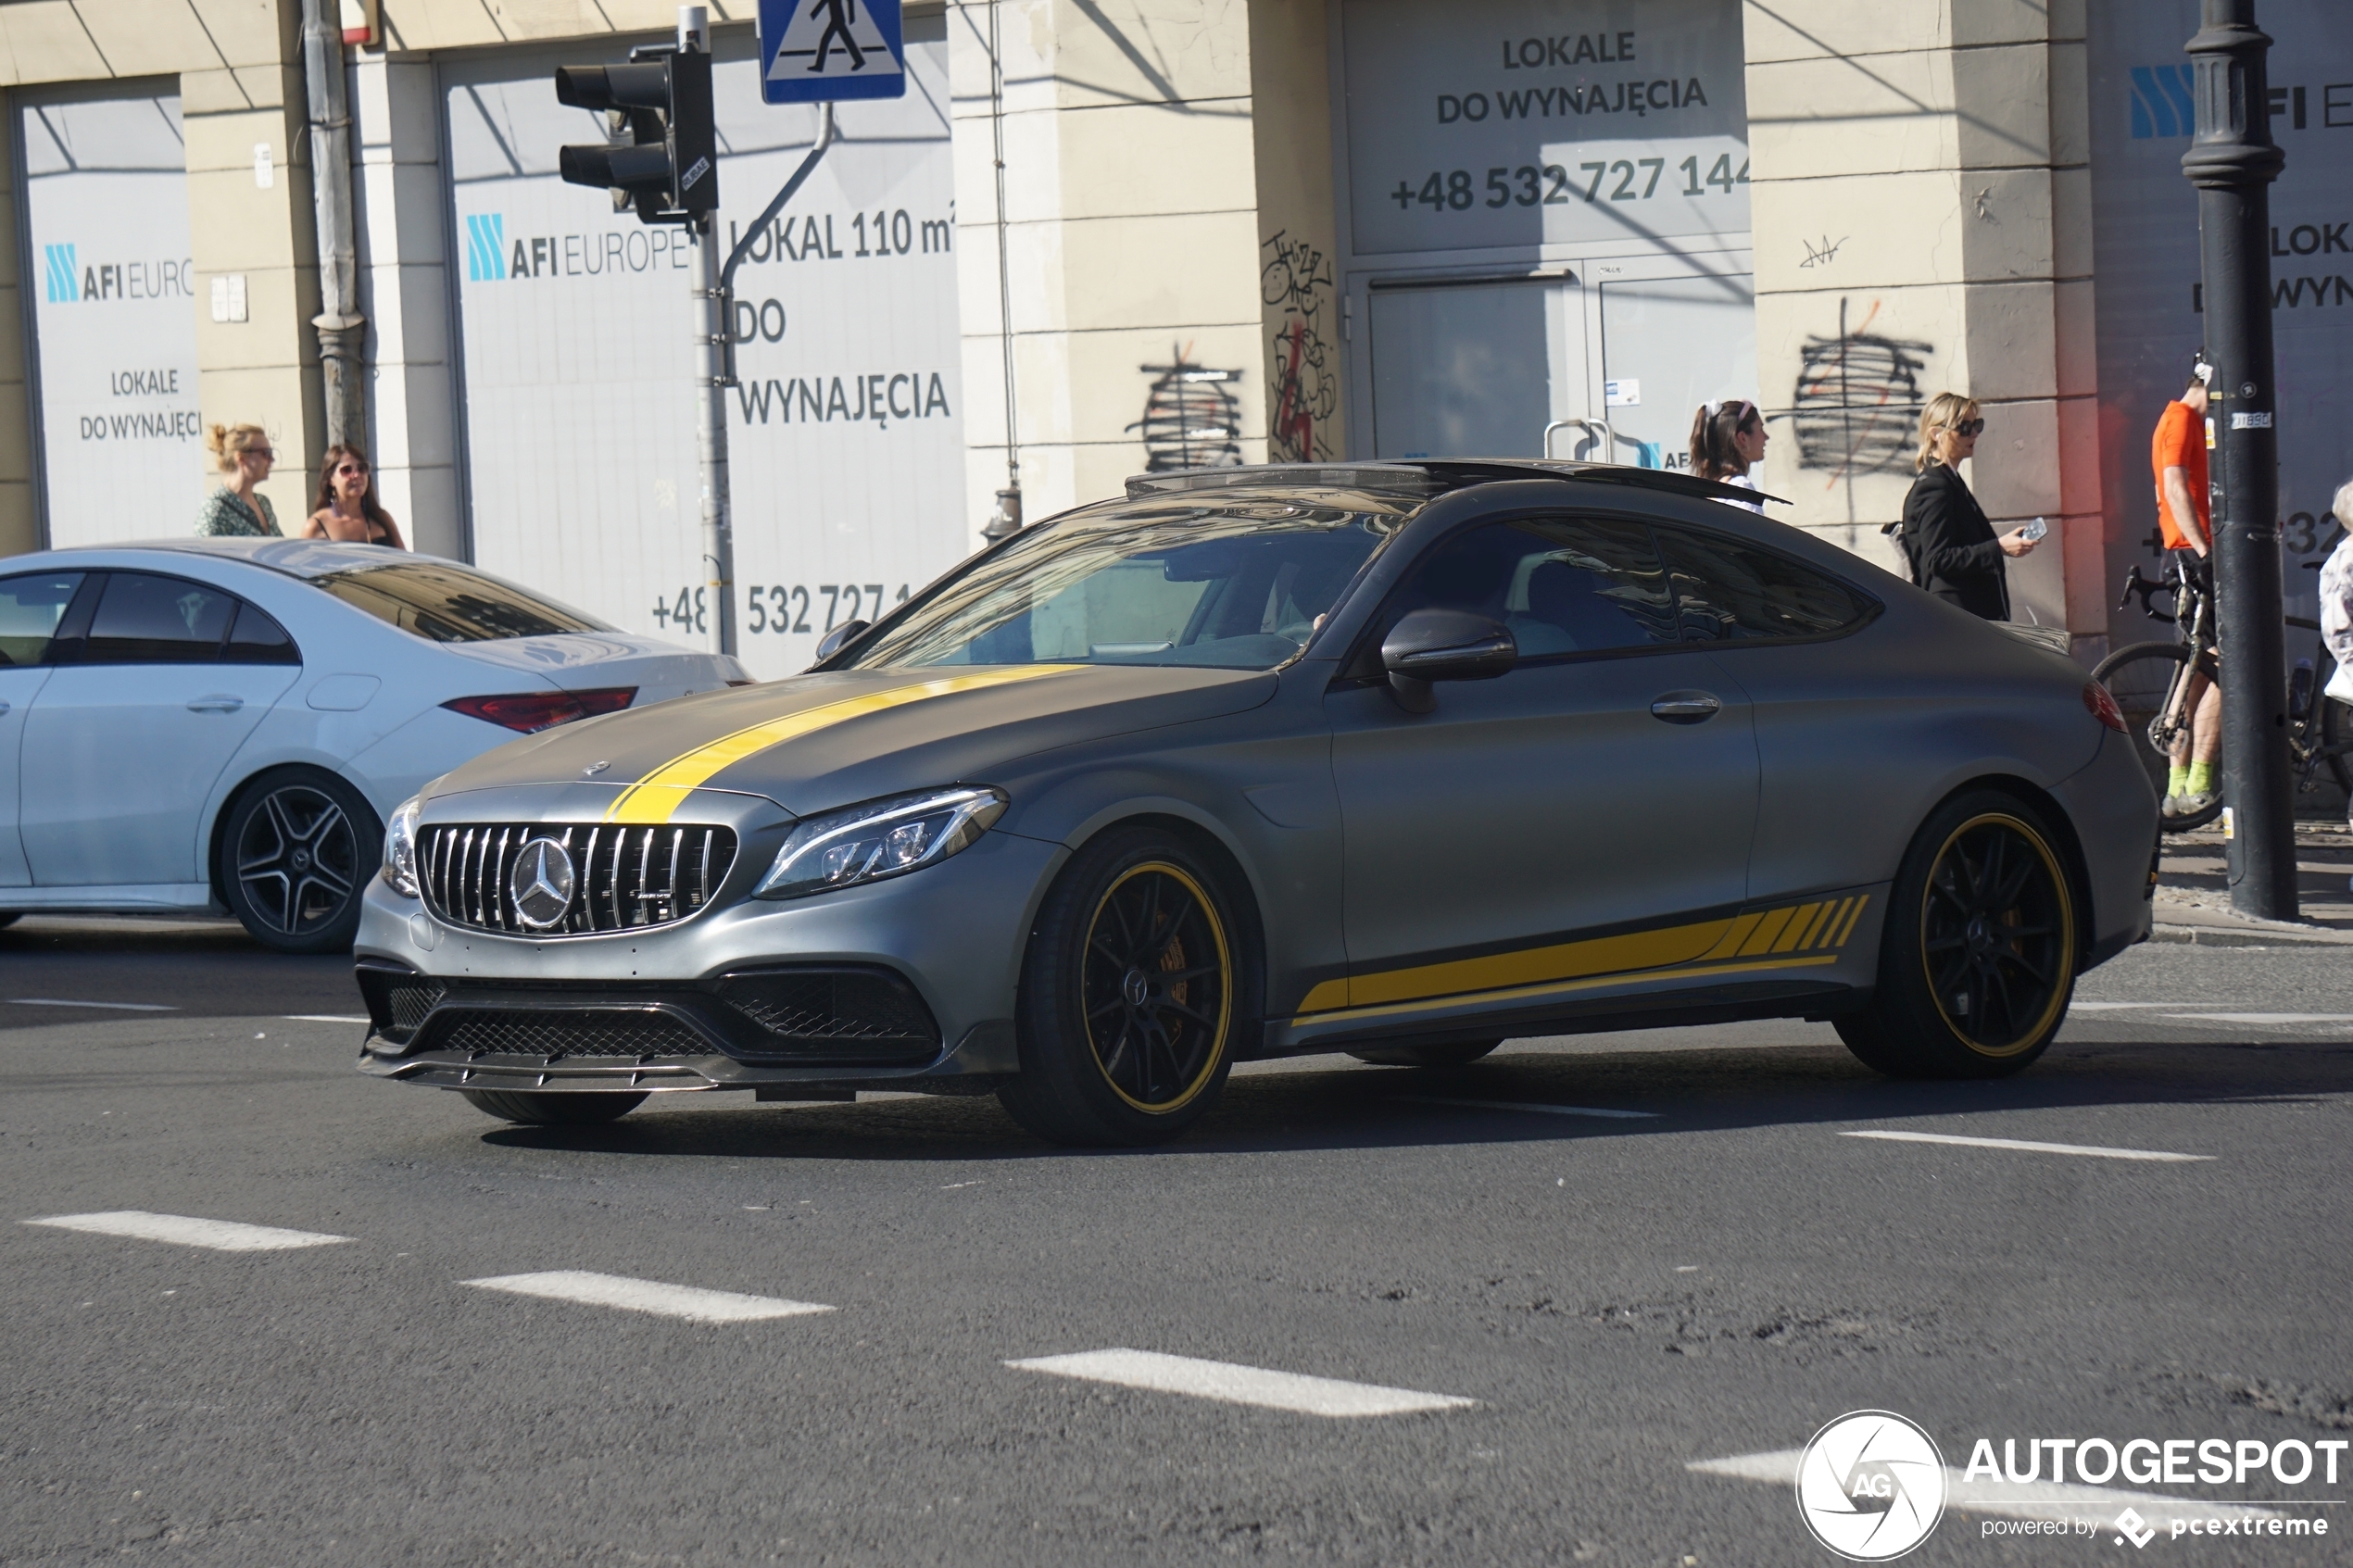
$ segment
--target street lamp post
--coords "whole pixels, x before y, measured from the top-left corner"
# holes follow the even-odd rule
[[[2285,160],[2270,134],[2266,55],[2271,40],[2255,26],[2255,0],[2203,0],[2202,30],[2184,46],[2195,70],[2196,134],[2182,165],[2198,193],[2206,349],[2216,369],[2213,403],[2220,482],[2212,516],[2223,713],[2223,784],[2233,817],[2227,872],[2233,906],[2243,913],[2275,921],[2299,918],[2286,719],[2269,236],[2268,190]]]

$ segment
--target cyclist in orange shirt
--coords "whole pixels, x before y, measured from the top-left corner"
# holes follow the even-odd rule
[[[2163,541],[2183,575],[2196,574],[2210,594],[2211,526],[2206,420],[2212,368],[2200,354],[2181,397],[2166,405],[2152,441],[2152,465]],[[2219,685],[2193,669],[2183,699],[2191,715],[2171,757],[2164,809],[2169,814],[2190,814],[2210,807],[2217,790],[2221,703]]]

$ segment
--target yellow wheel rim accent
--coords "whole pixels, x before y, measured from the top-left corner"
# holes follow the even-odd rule
[[[1145,861],[1126,870],[1105,890],[1088,919],[1079,967],[1079,1004],[1091,1056],[1109,1088],[1126,1105],[1146,1114],[1169,1115],[1185,1108],[1205,1089],[1224,1060],[1232,1021],[1233,970],[1229,943],[1212,899],[1193,875],[1169,861]],[[1155,1052],[1175,1069],[1173,1092],[1160,1098],[1146,1098],[1154,1081],[1151,1058]],[[1157,900],[1165,884],[1174,884],[1188,907],[1168,913],[1163,935]],[[1121,906],[1123,892],[1133,904],[1141,890],[1149,929],[1136,932],[1137,912]],[[1214,984],[1214,1008],[1199,1007],[1205,982]],[[1136,887],[1147,876],[1165,879],[1161,886]],[[1116,1004],[1110,985],[1119,987]]]
[[[1954,828],[1936,854],[1922,896],[1919,928],[1921,968],[1939,1017],[1958,1043],[1977,1056],[1998,1060],[2028,1051],[2055,1024],[2069,995],[2076,944],[2070,885],[2060,863],[2041,834],[2020,818],[1996,811],[1974,817]],[[2044,952],[2051,972],[2040,1002],[2031,1007],[2032,1023],[1992,1044],[1972,1035],[1971,1010],[1982,1017],[1983,991],[1962,991],[1960,1000],[1976,1002],[1976,1008],[1952,1006],[1951,985],[1938,984],[1939,972],[1952,972],[1953,949],[1939,945],[1954,925],[1955,887],[1940,881],[1962,840],[1986,827],[2007,832],[2032,849],[2028,873],[2012,900],[2001,900],[1995,889],[1966,900],[1983,906],[1968,912],[1982,922],[1982,933],[1972,930],[1966,916],[1961,922],[1962,944],[1976,943],[1981,952],[1976,973],[1997,976],[2005,965],[2032,974],[2025,952],[2030,939]],[[2039,890],[2026,884],[2038,867],[2047,887],[2047,926],[2030,925],[2020,900]],[[1997,877],[2008,874],[1995,857]],[[1949,907],[1939,911],[1940,896]]]

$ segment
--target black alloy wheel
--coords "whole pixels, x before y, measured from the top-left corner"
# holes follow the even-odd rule
[[[1489,1055],[1503,1043],[1501,1038],[1482,1041],[1406,1044],[1374,1047],[1348,1050],[1349,1055],[1374,1065],[1441,1069],[1464,1067]]]
[[[1050,891],[1025,959],[1018,1031],[1022,1071],[1000,1091],[1004,1105],[1027,1129],[1054,1141],[1080,1145],[1142,1145],[1172,1138],[1207,1111],[1221,1091],[1239,1041],[1254,1022],[1248,940],[1238,927],[1221,868],[1182,838],[1157,829],[1115,830],[1083,848]]]
[[[233,804],[220,839],[219,879],[232,909],[258,941],[279,952],[309,954],[348,950],[356,935],[364,888],[382,854],[382,827],[365,799],[338,777],[310,769],[284,769],[259,775]]]
[[[1893,888],[1894,903],[1881,936],[1879,982],[1868,1010],[1836,1020],[1841,1035],[1858,1058],[1880,1071],[1905,1077],[1997,1077],[2020,1071],[2045,1049],[2066,1016],[2080,954],[2073,885],[2048,828],[2024,804],[2006,795],[1974,791],[1942,807],[1917,837]]]
[[[465,1100],[490,1116],[514,1123],[540,1126],[574,1126],[602,1124],[619,1119],[648,1098],[644,1094],[600,1092],[536,1093],[532,1091],[459,1090]]]

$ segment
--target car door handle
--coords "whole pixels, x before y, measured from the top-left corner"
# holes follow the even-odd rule
[[[233,712],[244,707],[244,698],[232,695],[213,695],[192,699],[186,704],[186,708],[192,712]]]
[[[1710,719],[1720,710],[1722,704],[1717,696],[1705,692],[1678,692],[1662,696],[1652,703],[1650,709],[1654,716],[1669,722],[1684,724],[1695,724]]]

